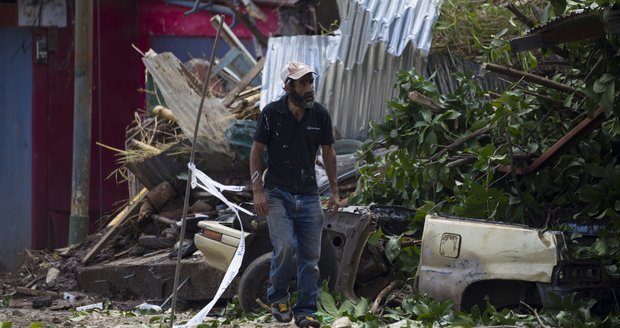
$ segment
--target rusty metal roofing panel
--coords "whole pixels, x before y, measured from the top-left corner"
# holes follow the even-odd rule
[[[609,10],[606,20],[602,18],[605,10],[599,9],[590,9],[588,10],[580,10],[555,18],[543,25],[538,26],[529,31],[525,36],[520,37],[510,40],[510,44],[513,51],[526,51],[552,45],[575,41],[578,41],[602,36],[606,33],[616,34],[620,33],[620,10]]]
[[[439,12],[439,2],[435,0],[337,0],[342,20],[340,27],[335,36],[299,36],[270,38],[263,73],[260,108],[275,100],[283,94],[282,85],[279,76],[281,69],[288,61],[297,60],[305,62],[313,67],[319,75],[316,85],[316,100],[324,104],[330,110],[337,137],[363,139],[367,136],[368,121],[381,119],[387,110],[386,102],[394,96],[394,79],[396,72],[416,67],[419,71],[431,46],[431,30]]]

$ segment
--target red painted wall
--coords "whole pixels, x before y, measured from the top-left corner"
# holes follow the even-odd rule
[[[161,35],[178,36],[216,36],[216,31],[210,21],[212,15],[209,11],[204,11],[188,15],[183,14],[191,8],[168,4],[162,1],[138,0],[138,7],[140,26],[140,48],[146,48],[150,45],[149,42],[151,36]],[[268,16],[267,22],[257,20],[256,25],[267,36],[277,31],[278,27],[278,22],[277,7],[273,6],[260,6],[261,10]],[[232,29],[236,36],[241,39],[250,39],[253,34],[237,19],[237,23]],[[224,19],[227,24],[232,24],[232,18],[226,15]]]
[[[115,208],[115,203],[128,197],[126,184],[117,184],[115,180],[105,178],[118,166],[113,152],[101,149],[96,142],[123,149],[125,126],[131,122],[134,112],[141,102],[141,96],[136,90],[142,85],[143,67],[139,55],[131,47],[131,43],[136,43],[138,38],[136,4],[132,1],[121,1],[103,0],[95,3],[93,50],[93,74],[90,197],[90,210],[91,232],[98,228],[101,214],[107,214]],[[73,118],[73,97],[74,35],[73,26],[74,6],[72,1],[68,1],[68,28],[57,29],[57,50],[49,52],[48,64],[34,64],[33,72],[33,248],[63,247],[67,244],[71,197]],[[52,29],[39,29],[36,35],[54,34]]]
[[[131,1],[101,0],[95,2],[93,50],[93,86],[90,197],[90,233],[100,229],[101,215],[109,214],[128,198],[126,183],[117,184],[114,178],[105,179],[118,166],[114,152],[98,147],[96,142],[124,150],[125,128],[131,123],[135,110],[144,106],[144,95],[137,90],[144,85],[144,67],[139,54],[130,46],[134,44],[144,51],[149,50],[152,36],[170,35],[175,36],[215,36],[216,32],[209,20],[212,14],[203,12],[188,16],[183,15],[188,8],[168,4],[161,1],[145,0]],[[33,49],[38,35],[58,36],[56,51],[50,51],[47,64],[34,64],[33,69],[33,207],[32,232],[33,248],[52,248],[66,246],[68,233],[71,198],[73,121],[74,11],[74,1],[68,0],[68,27],[56,29],[39,28],[34,30],[32,43]],[[277,13],[275,7],[260,7],[270,17],[267,22],[257,22],[259,29],[267,35],[277,30]],[[240,22],[233,30],[239,38],[251,38],[250,32]],[[230,23],[230,18],[224,19]]]

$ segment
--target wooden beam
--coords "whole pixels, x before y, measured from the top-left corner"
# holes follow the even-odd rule
[[[242,79],[232,91],[223,99],[222,104],[227,107],[231,105],[234,100],[246,87],[262,70],[264,66],[265,62],[265,57],[262,57],[257,63]]]
[[[599,108],[593,115],[592,118],[587,118],[582,121],[547,150],[528,167],[527,172],[531,173],[535,172],[546,164],[550,160],[564,153],[577,144],[580,140],[602,124],[605,118],[603,110]]]
[[[587,118],[582,121],[570,131],[550,147],[539,157],[532,162],[532,164],[525,168],[515,168],[515,173],[520,175],[534,173],[543,167],[554,158],[556,158],[572,148],[584,137],[588,135],[602,124],[606,117],[602,109],[599,109],[594,112],[592,118]],[[496,168],[497,171],[508,173],[513,169],[510,165],[501,165]]]
[[[129,218],[134,216],[138,214],[140,207],[139,206],[147,195],[147,189],[143,188],[130,202],[107,226],[108,230],[97,243],[90,250],[82,259],[82,263],[86,263],[89,259],[100,251],[108,240],[114,236],[118,231],[120,226]]]
[[[16,293],[24,295],[33,296],[49,296],[55,298],[63,298],[63,293],[51,291],[43,290],[38,290],[29,288],[21,287],[16,287],[15,289]]]

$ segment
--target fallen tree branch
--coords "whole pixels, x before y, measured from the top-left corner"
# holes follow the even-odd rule
[[[520,79],[554,89],[559,91],[572,93],[577,94],[581,96],[586,96],[575,88],[540,76],[519,70],[508,67],[490,63],[483,63],[483,69],[494,72]]]
[[[260,298],[256,298],[256,300],[255,300],[260,307],[268,311],[269,312],[271,312],[271,308],[263,302]]]
[[[433,155],[430,159],[431,161],[435,161],[436,160],[449,150],[457,147],[470,140],[475,138],[480,135],[485,133],[491,129],[487,127],[476,130],[472,133],[468,135],[458,139],[454,142]]]
[[[401,243],[401,248],[406,247],[417,245],[421,245],[422,241],[423,240],[411,239],[410,240],[406,240],[402,242]]]
[[[397,281],[393,281],[385,287],[377,296],[374,301],[369,311],[372,314],[377,314],[379,310],[379,308],[384,298],[391,292],[395,289],[397,285]]]
[[[416,104],[427,108],[431,109],[432,112],[437,113],[441,112],[443,110],[439,104],[438,104],[432,99],[416,91],[411,91],[408,96],[411,101]]]
[[[471,157],[467,157],[455,160],[446,164],[447,167],[450,168],[458,167],[464,165],[470,164],[476,162],[477,158],[473,156],[469,156]]]

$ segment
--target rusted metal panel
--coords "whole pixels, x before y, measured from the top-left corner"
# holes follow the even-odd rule
[[[603,10],[583,10],[557,18],[532,30],[525,36],[513,39],[509,42],[513,51],[525,51],[539,48],[551,45],[594,38],[602,36],[606,33],[610,33],[615,34],[620,33],[620,10],[611,10],[607,16],[606,22],[602,19]]]

